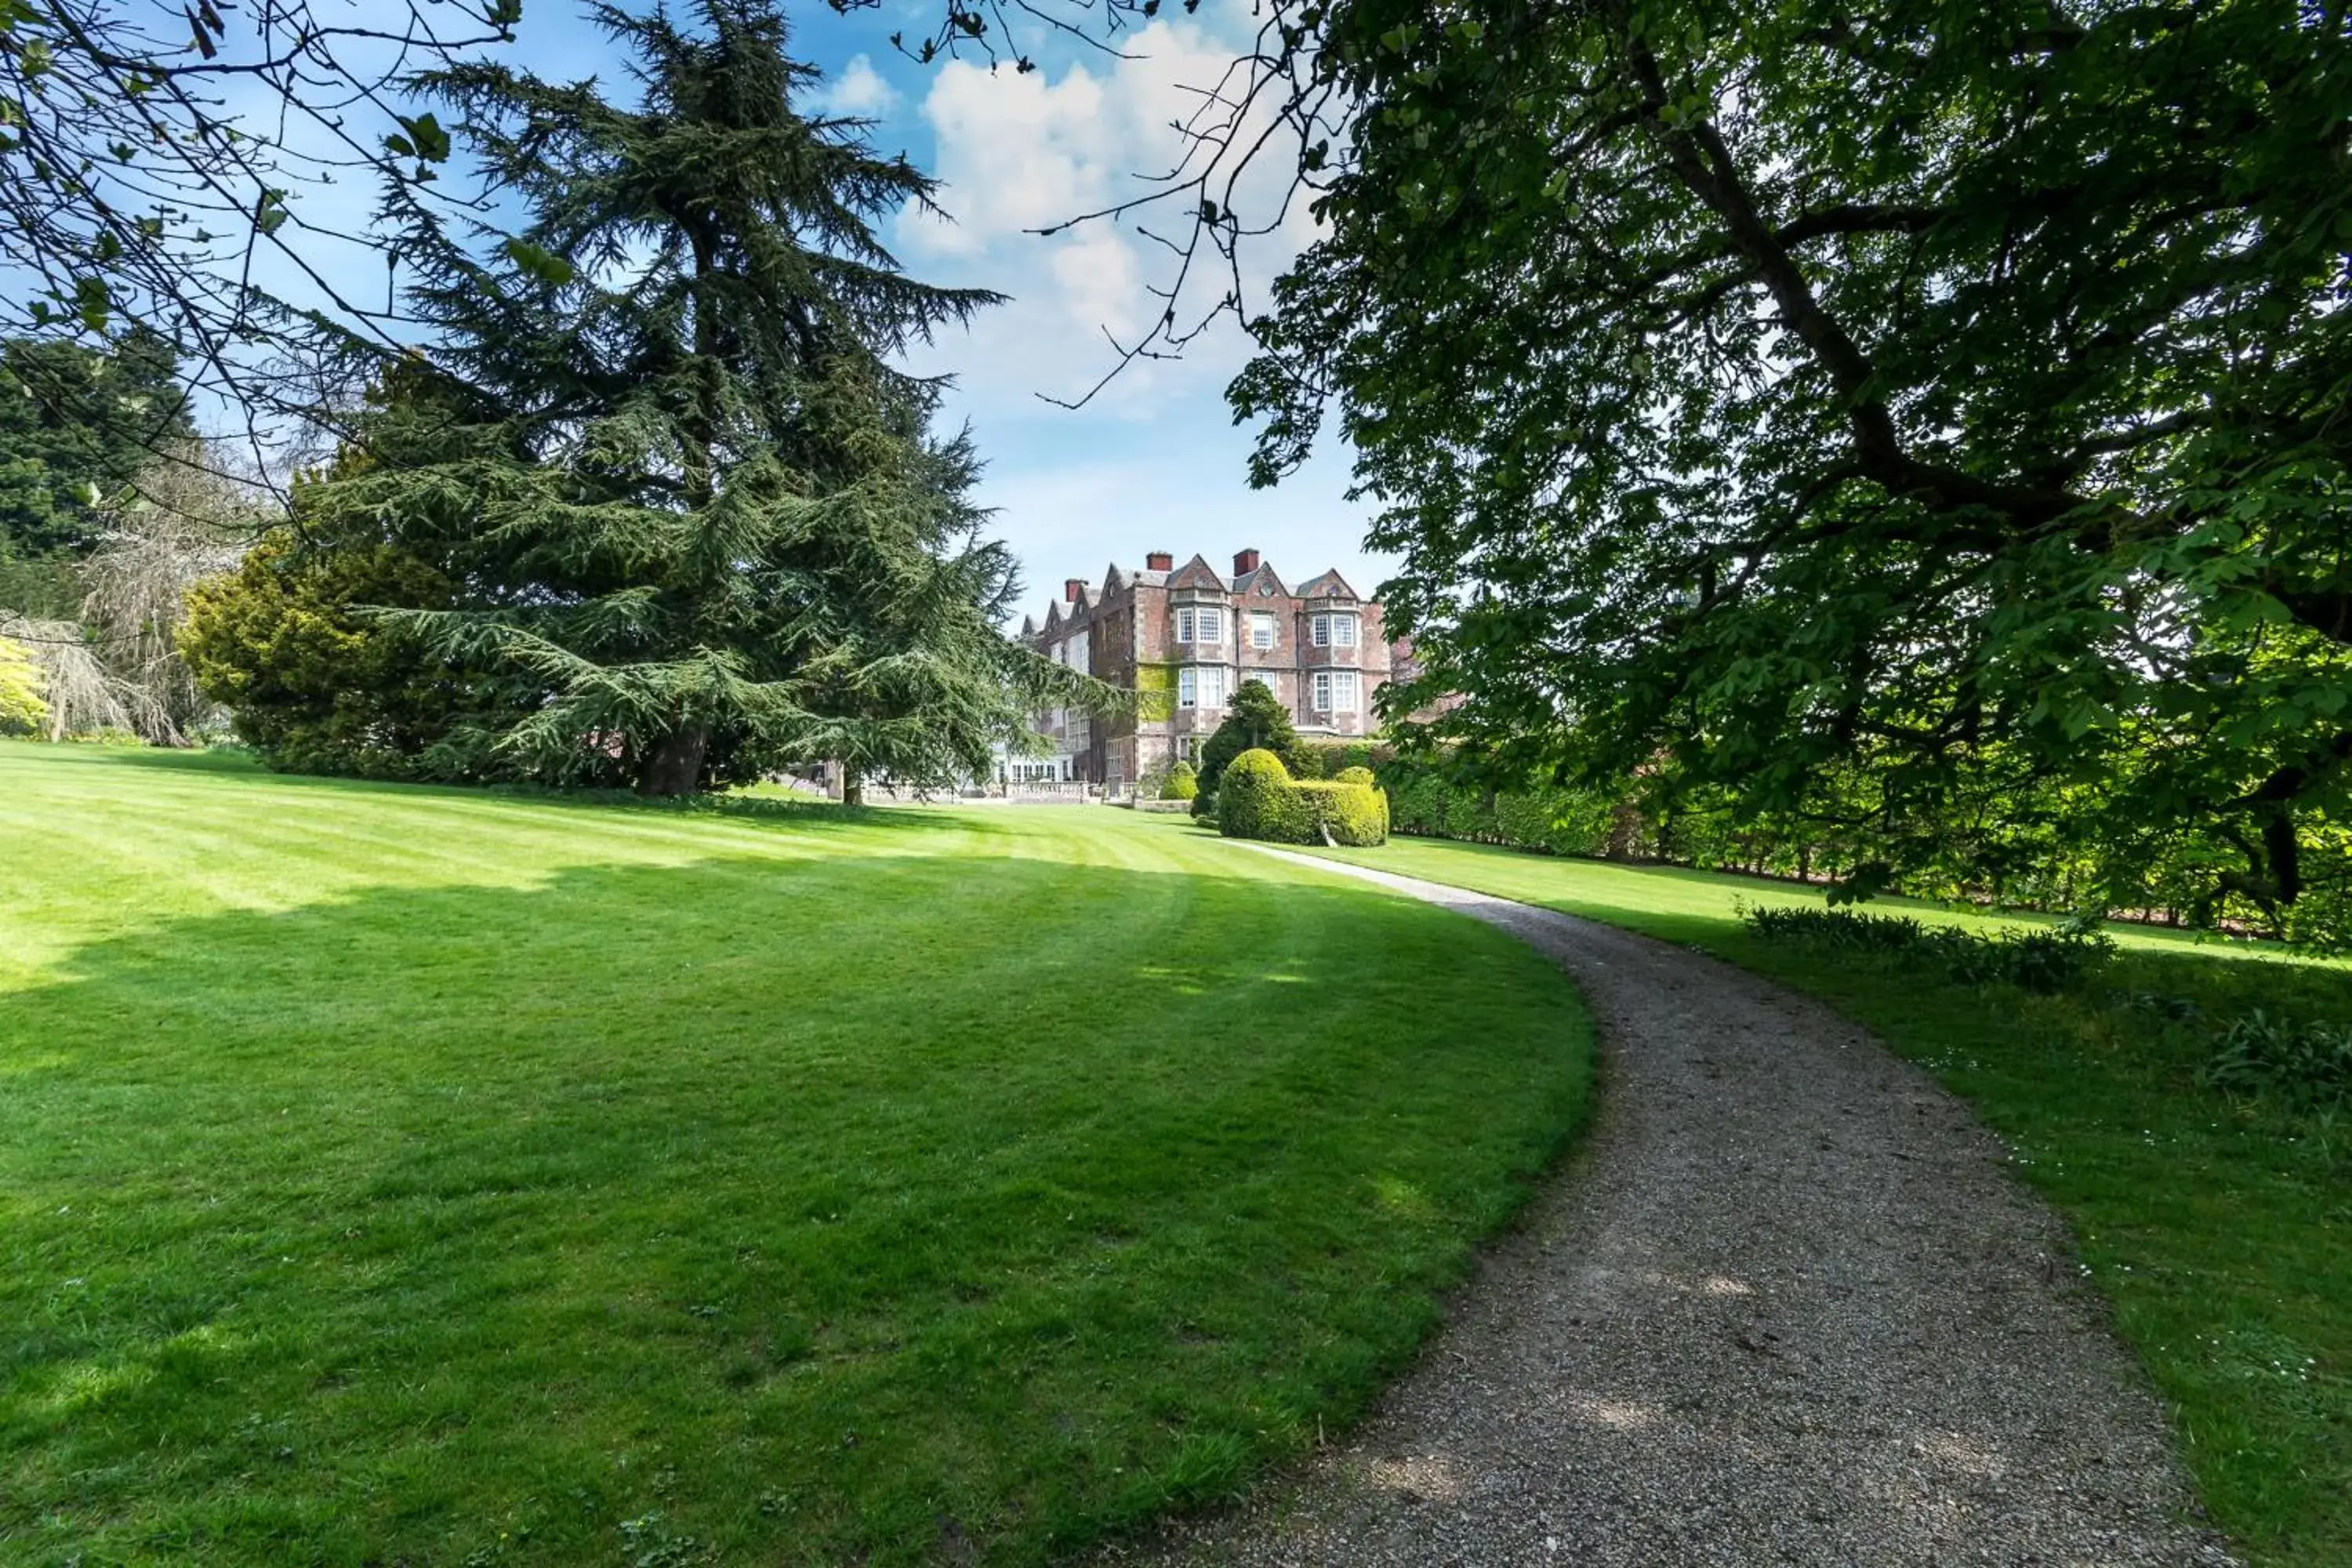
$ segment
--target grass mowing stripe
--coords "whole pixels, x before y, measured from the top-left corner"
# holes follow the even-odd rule
[[[1171,838],[1118,813],[674,814],[278,780],[236,769],[0,745],[0,801],[37,836],[66,818],[150,875],[90,878],[74,857],[29,857],[0,911],[0,951],[47,911],[98,905],[47,976],[0,979],[0,1556],[153,1563],[615,1563],[688,1558],[1036,1563],[1168,1507],[1219,1494],[1358,1409],[1433,1323],[1439,1296],[1583,1115],[1589,1029],[1559,974],[1516,942],[1444,913]],[[207,841],[267,907],[226,908],[175,846]],[[468,858],[387,854],[383,840],[449,831],[462,819]],[[319,829],[320,801],[355,825],[348,843]]]

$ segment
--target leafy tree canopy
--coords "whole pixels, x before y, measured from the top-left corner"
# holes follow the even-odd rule
[[[160,456],[184,447],[194,431],[185,393],[176,381],[177,353],[155,332],[134,329],[103,353],[61,342],[20,338],[0,341],[0,554],[31,559],[58,551],[85,552],[94,545],[101,507],[118,499]]]
[[[2352,734],[2352,338],[2346,269],[2352,247],[2352,27],[2344,6],[2266,0],[2138,4],[1615,0],[1563,7],[1482,0],[1438,15],[1402,0],[1282,9],[1286,50],[1357,106],[1320,210],[1328,229],[1283,281],[1234,402],[1263,426],[1255,477],[1268,481],[1303,455],[1328,407],[1358,449],[1360,486],[1382,504],[1371,542],[1404,558],[1386,601],[1426,664],[1394,711],[1453,689],[1470,700],[1439,727],[1507,772],[1620,778],[1662,763],[1748,811],[1927,825],[1951,795],[2093,785],[2118,840],[2195,836],[2215,847],[2212,891],[2274,910],[2347,867],[2308,852],[2344,812]]]
[[[930,432],[939,388],[891,369],[889,355],[994,298],[907,279],[877,237],[877,221],[908,203],[928,204],[933,183],[904,160],[876,154],[858,122],[804,116],[792,100],[815,73],[788,58],[782,16],[762,0],[703,0],[688,24],[599,5],[592,16],[631,53],[641,93],[625,108],[591,82],[559,85],[483,62],[431,74],[416,84],[452,113],[457,136],[530,216],[520,235],[456,234],[404,184],[389,196],[413,274],[412,310],[439,332],[432,355],[398,373],[363,426],[364,456],[306,491],[302,508],[328,541],[384,538],[457,584],[454,600],[381,600],[377,620],[474,681],[517,682],[506,713],[478,706],[433,744],[436,770],[683,792],[824,758],[848,770],[935,784],[978,773],[1036,706],[1097,700],[1094,685],[1016,647],[997,630],[1015,589],[1011,559],[967,498],[978,465],[967,439]]]
[[[380,289],[352,288],[352,247],[377,247],[378,237],[341,231],[300,199],[306,189],[367,168],[421,191],[436,179],[451,141],[431,113],[401,114],[390,100],[400,79],[426,61],[454,58],[511,37],[522,0],[378,0],[364,6],[283,0],[255,5],[155,0],[0,0],[0,329],[98,348],[139,321],[159,328],[182,344],[190,375],[231,404],[269,414],[309,405],[311,387],[283,350],[317,333],[395,353],[404,339]],[[256,282],[267,272],[299,277],[299,310]]]

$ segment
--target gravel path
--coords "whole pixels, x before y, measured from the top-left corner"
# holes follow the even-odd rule
[[[1595,1012],[1603,1042],[1604,1108],[1584,1152],[1486,1258],[1429,1352],[1354,1436],[1243,1507],[1113,1553],[1119,1562],[1331,1565],[1553,1564],[2222,1564],[2233,1561],[2200,1528],[2158,1405],[2077,1279],[2069,1237],[2057,1218],[2005,1175],[1996,1141],[1931,1080],[1823,1008],[1725,964],[1646,938],[1494,898],[1307,857],[1291,855],[1485,920],[1559,959]]]

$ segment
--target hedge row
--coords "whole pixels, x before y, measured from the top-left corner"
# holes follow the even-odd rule
[[[1341,845],[1375,846],[1385,842],[1388,832],[1388,805],[1365,768],[1343,770],[1355,776],[1332,780],[1293,780],[1276,754],[1262,749],[1243,752],[1225,771],[1217,794],[1217,816],[1222,835],[1279,843],[1319,844],[1328,839]]]
[[[1390,807],[1394,830],[1410,835],[1472,840],[1563,855],[1599,856],[1610,852],[1621,816],[1619,800],[1607,795],[1558,788],[1502,792],[1466,789],[1445,781],[1433,771],[1390,767]]]

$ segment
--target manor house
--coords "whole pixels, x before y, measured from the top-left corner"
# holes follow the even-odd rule
[[[1381,605],[1364,599],[1334,570],[1290,587],[1254,548],[1234,554],[1229,577],[1197,554],[1180,568],[1170,552],[1149,552],[1140,571],[1110,564],[1099,584],[1070,578],[1042,622],[1025,620],[1022,638],[1051,658],[1139,694],[1135,715],[1102,721],[1066,709],[1044,714],[1042,729],[1056,743],[1054,756],[1010,762],[1013,780],[1057,779],[1123,784],[1158,775],[1177,759],[1190,760],[1218,725],[1241,682],[1262,679],[1287,709],[1303,738],[1360,737],[1378,728],[1371,700],[1405,655],[1385,638]]]

